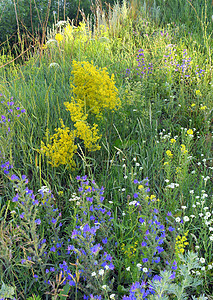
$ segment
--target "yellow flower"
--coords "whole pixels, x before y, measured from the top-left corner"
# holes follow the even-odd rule
[[[61,128],[55,129],[56,133],[52,136],[50,138],[50,143],[48,143],[46,147],[42,141],[41,144],[41,153],[45,154],[49,159],[49,163],[55,167],[56,167],[62,164],[68,164],[72,168],[76,167],[73,158],[75,151],[76,153],[77,147],[74,143],[75,137],[75,132],[70,132],[70,129],[64,125],[62,120],[60,120],[61,122]]]
[[[201,105],[200,110],[204,110],[207,109],[207,106],[202,106]]]
[[[196,104],[194,103],[192,103],[191,106],[192,107],[196,106]]]
[[[181,172],[181,167],[177,167],[176,170],[176,174]]]
[[[144,186],[143,185],[139,185],[138,188],[140,190],[144,188]]]
[[[170,141],[172,145],[173,144],[177,142],[176,141],[173,137]]]
[[[59,33],[58,32],[55,36],[55,40],[56,40],[60,43],[63,39],[63,35]]]
[[[166,153],[168,157],[172,158],[173,156],[172,152],[169,150],[167,150]]]
[[[80,101],[80,106],[84,109],[84,113],[90,112],[96,115],[97,119],[102,117],[102,112],[106,109],[114,110],[121,106],[121,102],[118,96],[118,90],[115,85],[114,73],[110,77],[108,73],[106,68],[98,69],[92,63],[84,61],[81,62],[73,61],[72,66],[73,84],[70,84],[77,103],[78,105]]]
[[[168,162],[164,162],[164,165],[168,165],[170,163]]]
[[[186,150],[186,146],[183,144],[181,144],[181,152],[184,154],[188,152],[188,150]]]
[[[45,44],[43,44],[42,49],[43,50],[47,49],[47,45]]]
[[[193,130],[192,129],[188,129],[187,132],[188,135],[193,135]]]
[[[195,91],[196,95],[201,96],[201,94],[200,90],[197,90]]]

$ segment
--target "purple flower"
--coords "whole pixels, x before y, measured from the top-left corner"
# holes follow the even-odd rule
[[[142,248],[143,247],[147,246],[147,244],[144,240],[141,244]]]
[[[136,193],[134,193],[133,197],[136,198],[138,198],[138,194]]]
[[[51,222],[54,224],[57,222],[57,219],[52,218]]]
[[[161,247],[159,245],[158,247],[157,245],[156,250],[157,250],[159,254],[165,250]]]
[[[143,258],[142,261],[144,263],[148,262],[148,258]]]
[[[155,263],[159,263],[160,261],[160,257],[157,257],[154,261]]]
[[[175,230],[176,229],[171,226],[169,226],[168,230],[171,232]]]
[[[37,282],[38,278],[38,275],[34,274],[33,276],[36,280]]]
[[[40,219],[36,219],[35,222],[36,224],[40,225],[41,224],[41,220]]]
[[[11,176],[11,180],[20,180],[19,177],[14,174]]]
[[[51,253],[52,252],[55,252],[56,250],[56,248],[54,246],[50,248]]]
[[[19,197],[19,195],[17,193],[15,197],[13,197],[12,202],[17,202]]]
[[[107,244],[108,241],[107,238],[104,238],[102,241],[103,244]]]
[[[21,220],[22,219],[24,218],[24,213],[25,215],[24,211],[20,216]]]
[[[169,212],[168,211],[167,216],[172,216],[172,214],[173,213]]]
[[[99,251],[103,249],[103,247],[99,244],[98,244],[94,245],[94,246],[90,248],[90,250],[93,254],[97,254],[98,252]]]

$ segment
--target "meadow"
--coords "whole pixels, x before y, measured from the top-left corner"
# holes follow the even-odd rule
[[[82,13],[83,19],[77,27],[71,20],[58,22],[48,29],[45,43],[36,47],[33,52],[26,52],[22,58],[15,60],[12,55],[0,53],[0,299],[25,299],[29,300],[54,299],[99,299],[106,300],[163,299],[213,299],[213,219],[212,174],[213,165],[212,148],[213,118],[212,114],[213,102],[212,56],[213,4],[208,0],[149,0],[118,3],[104,12],[97,3],[93,14],[86,16]]]

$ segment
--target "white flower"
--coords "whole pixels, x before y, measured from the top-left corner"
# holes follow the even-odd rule
[[[181,206],[181,208],[185,210],[187,207],[185,206]]]
[[[105,291],[107,287],[108,286],[104,285],[103,284],[102,289],[105,289]]]
[[[200,268],[202,269],[200,270],[205,271],[205,267],[204,266]]]
[[[139,262],[137,265],[138,268],[141,268],[142,266]]]
[[[196,275],[200,275],[201,273],[198,271],[196,271]]]
[[[142,170],[143,168],[144,167],[140,167],[139,170]]]
[[[113,201],[107,201],[111,204],[113,204]]]
[[[190,194],[194,194],[194,190],[190,190]]]
[[[209,195],[204,193],[201,197],[203,199],[207,198],[208,196]]]
[[[169,179],[165,179],[165,182],[168,183],[169,181]]]
[[[204,210],[208,210],[210,208],[208,207],[204,207]]]
[[[168,188],[172,188],[172,189],[179,186],[180,185],[176,183],[172,183],[166,186]]]
[[[121,191],[123,192],[127,189],[124,188],[122,188]]]
[[[122,216],[125,216],[127,214],[124,212],[122,212]]]
[[[196,246],[195,247],[196,250],[200,248],[198,245]]]
[[[135,166],[138,167],[141,165],[138,163],[136,163]]]
[[[133,160],[134,161],[138,160],[134,157]]]
[[[213,241],[213,235],[211,235],[209,239],[212,241]]]
[[[208,265],[208,270],[211,270],[213,268],[212,265]]]
[[[110,299],[115,299],[115,294],[111,294],[110,297]]]
[[[209,212],[208,213],[207,211],[206,216],[208,219],[211,215],[211,213]]]
[[[146,273],[148,272],[148,269],[147,268],[143,268],[143,272]]]
[[[124,179],[127,179],[129,177],[126,175],[125,174]]]
[[[183,218],[184,222],[188,222],[189,221],[189,217],[188,216],[184,216]]]
[[[191,206],[194,208],[196,208],[196,205],[194,204]]]
[[[175,220],[178,224],[181,220],[178,216]]]
[[[195,215],[190,215],[191,218],[195,218]]]
[[[202,217],[203,215],[203,213],[200,213],[199,216]]]
[[[92,272],[91,276],[94,276],[92,277],[96,276],[96,272]]]
[[[213,227],[209,227],[209,230],[212,231],[213,231]]]
[[[129,271],[130,271],[130,267],[127,267],[126,270]]]
[[[108,270],[109,268],[109,266],[107,264],[105,267],[105,270]]]
[[[194,197],[197,199],[198,199],[201,197],[199,196]]]
[[[99,271],[99,275],[104,275],[104,269],[100,269]]]
[[[203,263],[205,263],[205,259],[204,258],[200,258],[200,262]]]

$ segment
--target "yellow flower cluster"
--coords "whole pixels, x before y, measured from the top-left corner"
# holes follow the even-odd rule
[[[120,106],[120,100],[118,97],[118,91],[115,85],[114,74],[110,77],[108,73],[106,67],[99,70],[91,63],[85,61],[81,62],[73,61],[72,68],[73,66],[72,76],[73,74],[73,84],[70,84],[76,99],[78,104],[80,99],[80,106],[84,105],[84,113],[93,112],[99,119],[102,115],[102,110],[107,109],[113,110]]]
[[[176,141],[173,137],[170,141],[172,145],[173,144],[177,142]]]
[[[72,73],[73,77],[73,84],[71,84],[74,97],[71,98],[71,102],[66,102],[64,103],[66,110],[70,112],[70,116],[75,129],[71,132],[69,128],[64,125],[62,120],[61,123],[61,128],[56,129],[56,133],[50,138],[51,141],[46,147],[42,141],[41,147],[42,146],[41,152],[45,154],[49,159],[51,164],[56,167],[62,164],[68,164],[72,167],[76,166],[73,160],[73,156],[77,149],[77,147],[74,143],[75,139],[78,138],[84,142],[85,148],[89,151],[93,151],[100,150],[100,146],[98,144],[98,140],[102,137],[98,133],[98,125],[96,124],[90,125],[87,120],[89,115],[93,113],[97,118],[102,116],[103,110],[108,109],[113,110],[120,106],[120,100],[118,97],[118,91],[115,85],[114,76],[109,76],[105,68],[98,70],[94,65],[87,62],[79,62],[73,61],[73,69]]]
[[[125,245],[123,242],[121,246],[121,251],[125,254],[128,259],[130,259],[134,257],[135,257],[137,249],[138,243],[138,241],[137,241],[132,245]]]
[[[169,150],[167,150],[166,153],[169,158],[172,158],[173,156],[172,152]]]
[[[58,32],[55,36],[55,40],[56,40],[60,43],[63,39],[63,35],[59,33]]]
[[[73,156],[77,149],[77,147],[74,143],[75,136],[75,132],[70,132],[70,129],[64,125],[62,120],[60,120],[61,122],[61,128],[56,129],[56,133],[52,136],[50,138],[50,143],[48,143],[46,147],[42,141],[41,144],[41,152],[47,156],[49,160],[49,163],[55,167],[59,166],[61,164],[68,164],[73,168],[75,167],[75,163],[73,160]]]
[[[189,245],[189,242],[188,244],[187,240],[188,231],[181,237],[179,234],[176,238],[175,249],[175,253],[178,254],[180,253],[183,254],[185,249],[187,245]]]
[[[186,151],[186,146],[183,144],[181,144],[181,151],[184,155],[185,154],[189,151],[187,149]]]

